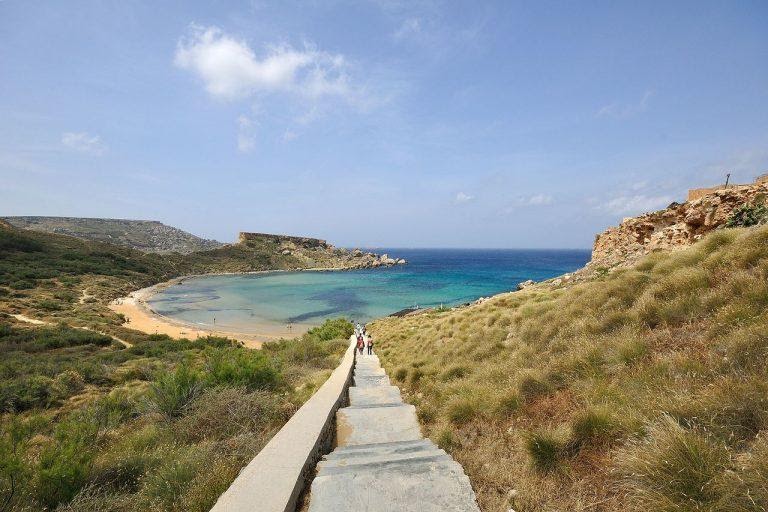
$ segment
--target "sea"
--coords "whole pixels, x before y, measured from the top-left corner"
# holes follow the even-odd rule
[[[305,330],[330,318],[344,317],[357,322],[365,322],[409,308],[447,307],[468,303],[480,298],[516,289],[517,284],[528,279],[539,281],[577,270],[589,261],[590,252],[586,250],[456,249],[416,249],[376,248],[376,252],[407,260],[408,264],[393,267],[344,271],[304,271],[202,276],[189,278],[152,296],[148,302],[154,311],[171,319],[204,328],[246,333],[280,332]]]

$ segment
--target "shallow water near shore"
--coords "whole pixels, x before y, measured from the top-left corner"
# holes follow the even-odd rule
[[[290,324],[297,333],[328,318],[343,316],[356,321],[365,322],[410,307],[452,306],[472,301],[478,298],[512,290],[521,282],[530,279],[537,281],[553,277],[580,268],[589,260],[590,254],[588,250],[486,250],[442,249],[376,249],[394,256],[408,259],[408,265],[389,268],[324,272],[281,272],[258,274],[205,276],[187,279],[156,294],[147,301],[154,311],[175,320],[203,327],[247,333],[264,332],[265,327],[284,330]]]

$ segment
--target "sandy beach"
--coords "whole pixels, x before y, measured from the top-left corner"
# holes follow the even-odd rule
[[[198,326],[168,318],[153,311],[147,302],[148,298],[162,290],[191,278],[218,275],[262,274],[288,272],[325,272],[355,270],[354,267],[335,268],[331,267],[286,270],[270,270],[247,272],[225,272],[182,276],[132,292],[128,296],[114,300],[109,305],[110,309],[125,316],[127,320],[123,326],[150,334],[165,334],[174,338],[194,339],[206,336],[224,336],[241,341],[246,347],[259,348],[266,342],[299,336],[313,326],[308,324],[292,324],[290,329],[284,326],[254,322],[253,331],[248,333],[224,330],[202,328]]]
[[[149,297],[161,290],[174,285],[190,276],[175,279],[133,292],[128,296],[114,300],[109,305],[110,309],[122,315],[127,319],[123,326],[150,334],[165,334],[173,338],[182,338],[193,339],[206,336],[224,336],[240,341],[249,348],[261,348],[263,343],[298,336],[304,333],[308,327],[300,325],[293,325],[291,329],[269,325],[254,325],[256,333],[246,333],[221,330],[207,329],[168,318],[153,311],[146,302]]]

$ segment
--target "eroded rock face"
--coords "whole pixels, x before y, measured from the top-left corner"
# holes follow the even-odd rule
[[[592,268],[608,268],[618,265],[630,264],[645,255],[657,249],[672,250],[684,248],[694,243],[707,233],[725,225],[734,209],[768,195],[768,183],[762,182],[751,185],[738,186],[713,192],[698,199],[680,204],[674,202],[666,209],[623,220],[619,226],[610,228],[596,236],[591,260],[588,266]]]

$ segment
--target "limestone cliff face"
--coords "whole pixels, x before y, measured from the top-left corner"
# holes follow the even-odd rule
[[[619,226],[610,228],[596,237],[589,268],[608,268],[618,265],[629,264],[654,250],[672,250],[684,248],[694,243],[707,233],[724,225],[734,209],[768,195],[768,182],[760,182],[750,185],[736,186],[711,192],[697,199],[680,204],[674,203],[663,210],[625,219]]]

